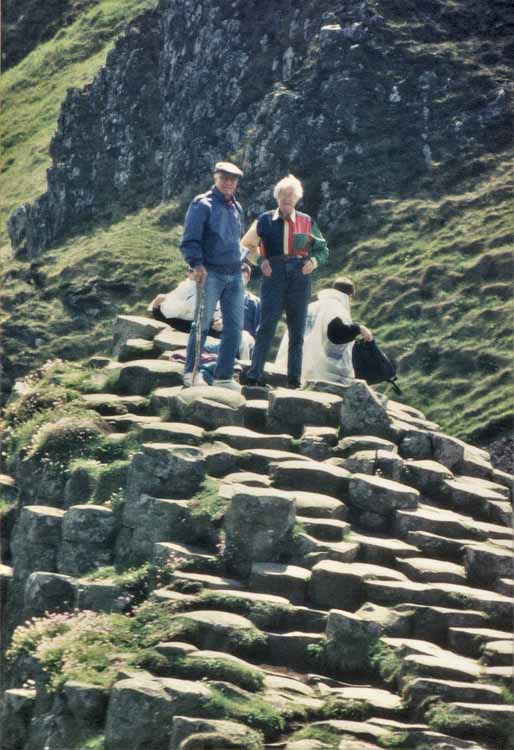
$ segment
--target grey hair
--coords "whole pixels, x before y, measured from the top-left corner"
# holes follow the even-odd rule
[[[278,203],[279,194],[283,191],[287,190],[292,189],[295,196],[299,201],[303,196],[303,188],[302,184],[298,178],[291,174],[290,174],[280,180],[275,186],[273,191],[273,195]]]

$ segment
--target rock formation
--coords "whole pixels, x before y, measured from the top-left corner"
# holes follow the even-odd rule
[[[202,188],[214,162],[230,156],[244,167],[246,204],[252,214],[268,206],[270,185],[288,169],[305,180],[309,205],[329,233],[347,236],[356,217],[371,211],[370,204],[380,198],[421,195],[428,185],[435,192],[475,169],[474,160],[485,154],[502,152],[510,143],[512,107],[509,88],[500,83],[494,72],[508,57],[511,11],[506,1],[476,5],[434,2],[421,10],[401,3],[307,1],[299,4],[241,0],[230,3],[163,0],[157,10],[147,11],[132,22],[109,55],[106,65],[85,90],[69,90],[51,146],[52,166],[48,171],[48,191],[33,203],[21,206],[9,219],[9,234],[16,254],[31,259],[86,222],[97,221],[121,207],[124,212]],[[481,68],[467,65],[467,45],[480,46]]]
[[[1,475],[2,496],[11,498],[2,522],[0,583],[3,657],[2,750],[119,750],[174,750],[281,747],[291,750],[406,748],[511,750],[514,721],[512,701],[512,477],[493,468],[486,453],[447,435],[415,409],[376,394],[362,380],[344,388],[313,382],[300,392],[284,389],[285,375],[269,367],[273,391],[246,387],[241,395],[215,388],[181,389],[179,368],[169,360],[173,345],[159,355],[160,329],[141,317],[129,316],[116,321],[114,343],[119,359],[93,359],[79,381],[74,369],[74,398],[66,402],[60,373],[71,379],[64,363],[51,364],[27,383],[25,392],[8,406],[3,442],[13,476]],[[123,362],[126,350],[135,358]]]

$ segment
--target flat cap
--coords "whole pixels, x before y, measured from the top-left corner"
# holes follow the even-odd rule
[[[222,161],[216,163],[215,166],[214,172],[224,172],[238,177],[242,177],[243,173],[241,169],[231,162]]]

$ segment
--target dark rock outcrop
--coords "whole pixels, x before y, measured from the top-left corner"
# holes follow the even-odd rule
[[[115,208],[128,211],[207,186],[213,162],[229,156],[241,164],[246,172],[244,193],[251,214],[269,205],[271,183],[290,169],[304,179],[309,210],[316,212],[327,231],[345,235],[372,199],[415,194],[439,183],[439,165],[443,164],[447,183],[463,178],[462,167],[484,153],[501,151],[510,143],[511,93],[485,64],[493,55],[497,64],[508,55],[510,19],[507,2],[463,6],[435,2],[418,10],[396,2],[384,9],[373,3],[286,2],[280,4],[238,0],[230,5],[207,0],[198,3],[166,0],[154,11],[147,11],[132,22],[109,55],[105,67],[84,90],[70,90],[62,108],[57,131],[51,145],[52,166],[48,173],[48,191],[33,203],[21,206],[9,219],[9,232],[16,254],[34,257],[85,222],[110,215]],[[465,55],[455,56],[447,42],[464,47],[481,42],[481,67],[468,67]]]

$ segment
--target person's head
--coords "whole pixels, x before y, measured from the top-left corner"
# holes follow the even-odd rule
[[[354,295],[355,291],[355,287],[352,281],[347,277],[339,277],[333,282],[332,287],[334,289],[345,294],[351,299]]]
[[[303,197],[303,188],[301,182],[294,175],[290,174],[278,182],[275,186],[273,192],[274,197],[277,201],[278,207],[282,215],[286,217],[290,216],[299,200]]]
[[[243,172],[235,165],[229,162],[219,162],[215,164],[214,175],[214,182],[217,189],[227,198],[231,198],[235,193],[238,185],[239,179],[243,176]]]
[[[243,263],[241,268],[243,277],[244,285],[247,286],[250,280],[251,276],[251,266],[247,263]]]

